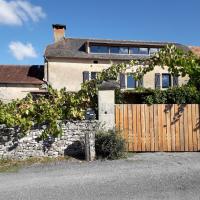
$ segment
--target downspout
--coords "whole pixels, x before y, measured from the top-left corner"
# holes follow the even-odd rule
[[[48,86],[49,84],[49,61],[45,55],[44,57],[47,69],[46,70],[47,75],[46,73],[46,81]]]

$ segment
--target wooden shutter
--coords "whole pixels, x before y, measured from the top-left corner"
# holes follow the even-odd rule
[[[120,88],[123,89],[126,87],[125,82],[125,75],[126,74],[120,73]]]
[[[155,76],[155,89],[160,89],[161,85],[160,87],[160,73],[156,73]]]
[[[138,81],[138,87],[143,87],[143,77],[141,77]]]
[[[83,83],[87,81],[89,81],[89,72],[88,71],[84,71],[83,74]]]
[[[173,86],[178,86],[179,84],[178,76],[173,76]]]

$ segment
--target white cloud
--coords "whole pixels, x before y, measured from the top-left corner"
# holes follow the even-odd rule
[[[25,22],[29,20],[33,20],[31,21],[35,22],[39,21],[41,18],[45,18],[46,16],[46,15],[40,6],[36,6],[27,1],[23,0],[11,0],[13,1],[0,0],[0,24],[11,25],[21,25]]]
[[[14,41],[9,44],[9,48],[14,57],[18,60],[24,60],[26,58],[36,58],[37,56],[37,54],[34,48],[31,43],[28,43],[24,44],[18,41],[14,42]]]

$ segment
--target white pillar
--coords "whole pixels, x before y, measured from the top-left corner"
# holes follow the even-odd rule
[[[98,107],[99,121],[103,127],[104,128],[107,130],[112,129],[114,129],[115,125],[115,94],[114,90],[99,90],[98,93]]]

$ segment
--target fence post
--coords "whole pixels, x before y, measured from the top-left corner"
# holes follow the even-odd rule
[[[95,132],[86,132],[85,137],[85,160],[89,162],[90,161],[96,160],[95,159]]]
[[[99,122],[103,125],[104,129],[108,130],[110,129],[114,129],[115,125],[115,90],[118,86],[119,88],[118,83],[117,83],[113,81],[106,81],[108,82],[103,82],[101,86],[99,87],[98,96],[98,108]]]

